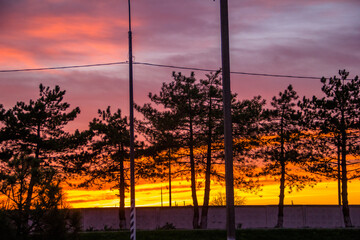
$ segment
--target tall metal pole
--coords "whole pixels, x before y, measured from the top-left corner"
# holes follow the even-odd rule
[[[136,220],[135,197],[135,174],[134,151],[134,112],[133,89],[133,66],[132,45],[132,41],[131,18],[131,9],[130,0],[128,0],[129,22],[129,30],[128,34],[129,40],[129,81],[130,113],[130,177],[131,197],[131,201],[130,224],[130,240],[136,240]]]
[[[231,108],[231,101],[230,78],[230,63],[229,40],[228,6],[228,0],[220,0],[221,24],[221,39],[222,61],[223,94],[224,116],[224,130],[225,160],[225,167],[226,189],[226,214],[227,240],[235,240],[235,222],[234,199],[233,174],[232,131]]]
[[[338,172],[337,174],[338,186],[338,205],[340,206],[342,205],[341,188],[341,152],[340,139],[338,142],[338,149],[337,164],[338,170],[337,168]]]

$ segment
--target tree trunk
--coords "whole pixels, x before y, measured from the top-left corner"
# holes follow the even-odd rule
[[[345,227],[353,227],[351,221],[349,207],[348,202],[347,181],[347,164],[346,159],[347,151],[346,146],[347,140],[347,136],[345,128],[344,117],[344,113],[342,112],[341,130],[342,138],[342,148],[341,146],[342,154],[342,159],[341,163],[342,173],[342,202],[343,206],[342,209]]]
[[[125,183],[124,162],[124,158],[122,155],[120,158],[120,174],[119,191],[120,195],[119,210],[119,229],[125,229],[126,227],[125,207]],[[121,152],[124,153],[124,147],[122,144],[121,148]]]
[[[31,173],[31,177],[28,190],[25,206],[25,210],[27,210],[28,211],[30,209],[33,191],[33,189],[35,185],[37,177],[38,166],[39,164],[40,163],[36,162],[31,166],[32,170]],[[35,161],[38,161],[40,153],[40,143],[38,142],[36,147],[35,154]],[[39,142],[40,140],[40,131],[41,133],[40,127],[40,123],[37,127],[37,136]]]
[[[280,161],[281,169],[280,188],[279,202],[278,211],[278,219],[277,223],[276,228],[283,228],[284,216],[284,207],[285,187],[285,169],[284,142],[283,123],[283,116],[281,119],[281,132],[280,136],[281,140]]]
[[[283,227],[284,217],[284,209],[285,185],[285,165],[282,161],[281,166],[281,171],[280,188],[279,202],[278,211],[278,221],[276,226],[277,228],[281,228]]]
[[[341,143],[339,139],[338,139],[337,143],[338,147],[337,152],[337,171],[338,189],[338,205],[340,206],[342,205],[341,188]]]
[[[172,181],[171,176],[171,149],[169,149],[168,152],[168,162],[169,174],[168,172],[169,176],[169,207],[173,206],[172,205],[172,200],[171,191],[172,193],[171,184],[171,179]]]
[[[193,205],[193,209],[194,213],[193,218],[193,228],[198,230],[199,226],[199,210],[197,198],[196,189],[196,180],[195,165],[194,152],[193,150],[194,146],[193,125],[193,121],[191,107],[191,101],[189,97],[189,128],[190,136],[189,142],[190,154],[190,158],[191,178],[191,186]]]
[[[36,162],[32,164],[31,169],[31,177],[27,193],[27,197],[24,206],[24,212],[21,217],[22,219],[22,237],[23,239],[27,239],[30,232],[29,225],[28,220],[29,222],[30,215],[31,203],[33,194],[33,190],[37,181],[38,181],[39,158],[40,154],[40,144],[41,130],[41,126],[42,125],[38,124],[37,129],[37,134],[38,142],[36,146],[35,155],[35,160]]]
[[[207,228],[208,212],[209,203],[210,191],[210,187],[211,179],[210,181],[211,165],[211,142],[209,147],[208,145],[207,163],[206,166],[205,180],[204,199],[203,206],[202,208],[201,221],[200,225],[201,229],[205,229]]]
[[[212,111],[212,100],[210,95],[209,108],[208,129],[207,150],[207,158],[205,176],[205,182],[204,197],[202,210],[201,215],[200,229],[207,229],[208,213],[209,202],[210,192],[210,188],[211,178],[210,180],[211,172],[211,158],[212,148],[211,150],[212,144],[212,126],[211,121],[212,121],[211,117]]]

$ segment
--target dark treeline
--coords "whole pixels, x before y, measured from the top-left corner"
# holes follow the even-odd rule
[[[95,187],[110,187],[119,191],[119,229],[126,229],[125,206],[125,194],[129,186],[129,125],[127,117],[122,115],[120,109],[113,111],[109,108],[98,111],[98,116],[91,121],[87,130],[71,133],[64,131],[64,127],[81,113],[79,108],[70,109],[70,105],[64,101],[65,92],[57,86],[53,89],[40,85],[39,99],[16,103],[14,107],[6,109],[0,104],[0,193],[6,198],[1,207],[1,224],[15,230],[18,238],[27,239],[30,233],[51,234],[57,238],[74,235],[79,230],[78,217],[66,211],[62,189],[65,184],[80,188]],[[300,190],[326,178],[338,179],[339,185],[339,202],[342,206],[345,226],[352,227],[348,203],[348,181],[359,177],[360,171],[358,157],[360,153],[359,134],[360,100],[358,76],[348,81],[349,73],[342,69],[336,77],[321,79],[323,96],[299,99],[298,95],[291,85],[272,99],[268,105],[259,95],[251,99],[239,100],[236,94],[232,96],[234,167],[234,183],[238,190],[256,192],[261,189],[260,178],[269,177],[279,182],[278,228],[284,227],[284,200],[286,191]],[[224,183],[222,84],[220,72],[206,74],[205,79],[197,80],[194,74],[187,76],[173,72],[173,81],[163,84],[158,93],[149,93],[149,103],[134,106],[141,116],[136,122],[137,137],[145,141],[136,140],[136,178],[151,181],[168,181],[170,207],[174,201],[171,195],[171,183],[174,178],[185,177],[190,181],[193,211],[193,228],[207,228],[212,182]],[[205,196],[200,209],[197,193],[202,188]],[[48,223],[56,218],[59,224],[55,227]],[[215,199],[214,203],[223,201]]]

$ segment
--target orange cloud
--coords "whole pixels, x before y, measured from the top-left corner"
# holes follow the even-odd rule
[[[127,25],[127,21],[120,19],[116,20],[109,18],[105,18],[100,19],[89,16],[74,16],[68,17],[46,16],[39,16],[41,17],[36,17],[31,20],[33,27],[25,31],[30,37],[45,38],[55,39],[78,38],[105,38],[112,34],[111,31],[113,27],[125,28]]]
[[[4,66],[8,66],[13,63],[14,64],[22,63],[22,66],[31,67],[38,67],[35,60],[30,52],[23,50],[15,48],[9,47],[4,47],[0,45],[0,53],[1,51],[0,58],[0,64],[3,68]]]

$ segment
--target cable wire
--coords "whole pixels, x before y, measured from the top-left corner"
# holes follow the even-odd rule
[[[35,71],[58,70],[66,69],[83,68],[106,66],[117,65],[128,64],[128,61],[121,61],[123,62],[100,63],[95,64],[77,65],[68,66],[50,67],[35,68],[23,69],[18,69],[0,70],[0,73],[26,72]],[[258,73],[250,72],[232,71],[231,74],[244,75],[254,76],[269,77],[285,78],[306,79],[314,79],[318,80],[322,77],[306,76],[290,75],[278,74]],[[168,68],[186,70],[198,71],[209,72],[214,72],[219,70],[214,69],[198,68],[193,67],[189,67],[170,65],[160,64],[145,62],[134,62],[134,64],[139,65],[155,67]]]
[[[79,65],[66,66],[52,67],[48,67],[23,69],[16,69],[4,70],[0,70],[0,73],[4,73],[21,72],[37,71],[56,70],[66,69],[83,68],[93,67],[104,66],[115,65],[126,64],[129,62],[125,61],[123,62],[104,63],[93,64]]]
[[[231,74],[246,75],[260,76],[267,77],[276,77],[289,78],[308,79],[314,79],[318,80],[322,78],[321,77],[305,76],[286,75],[276,74],[258,73],[244,72],[232,71],[230,72]],[[203,71],[210,72],[214,72],[218,70],[211,69],[195,68],[189,67],[185,67],[169,65],[156,64],[143,62],[135,62],[134,64],[144,65],[149,66],[159,67],[168,68],[180,69],[185,70]]]

